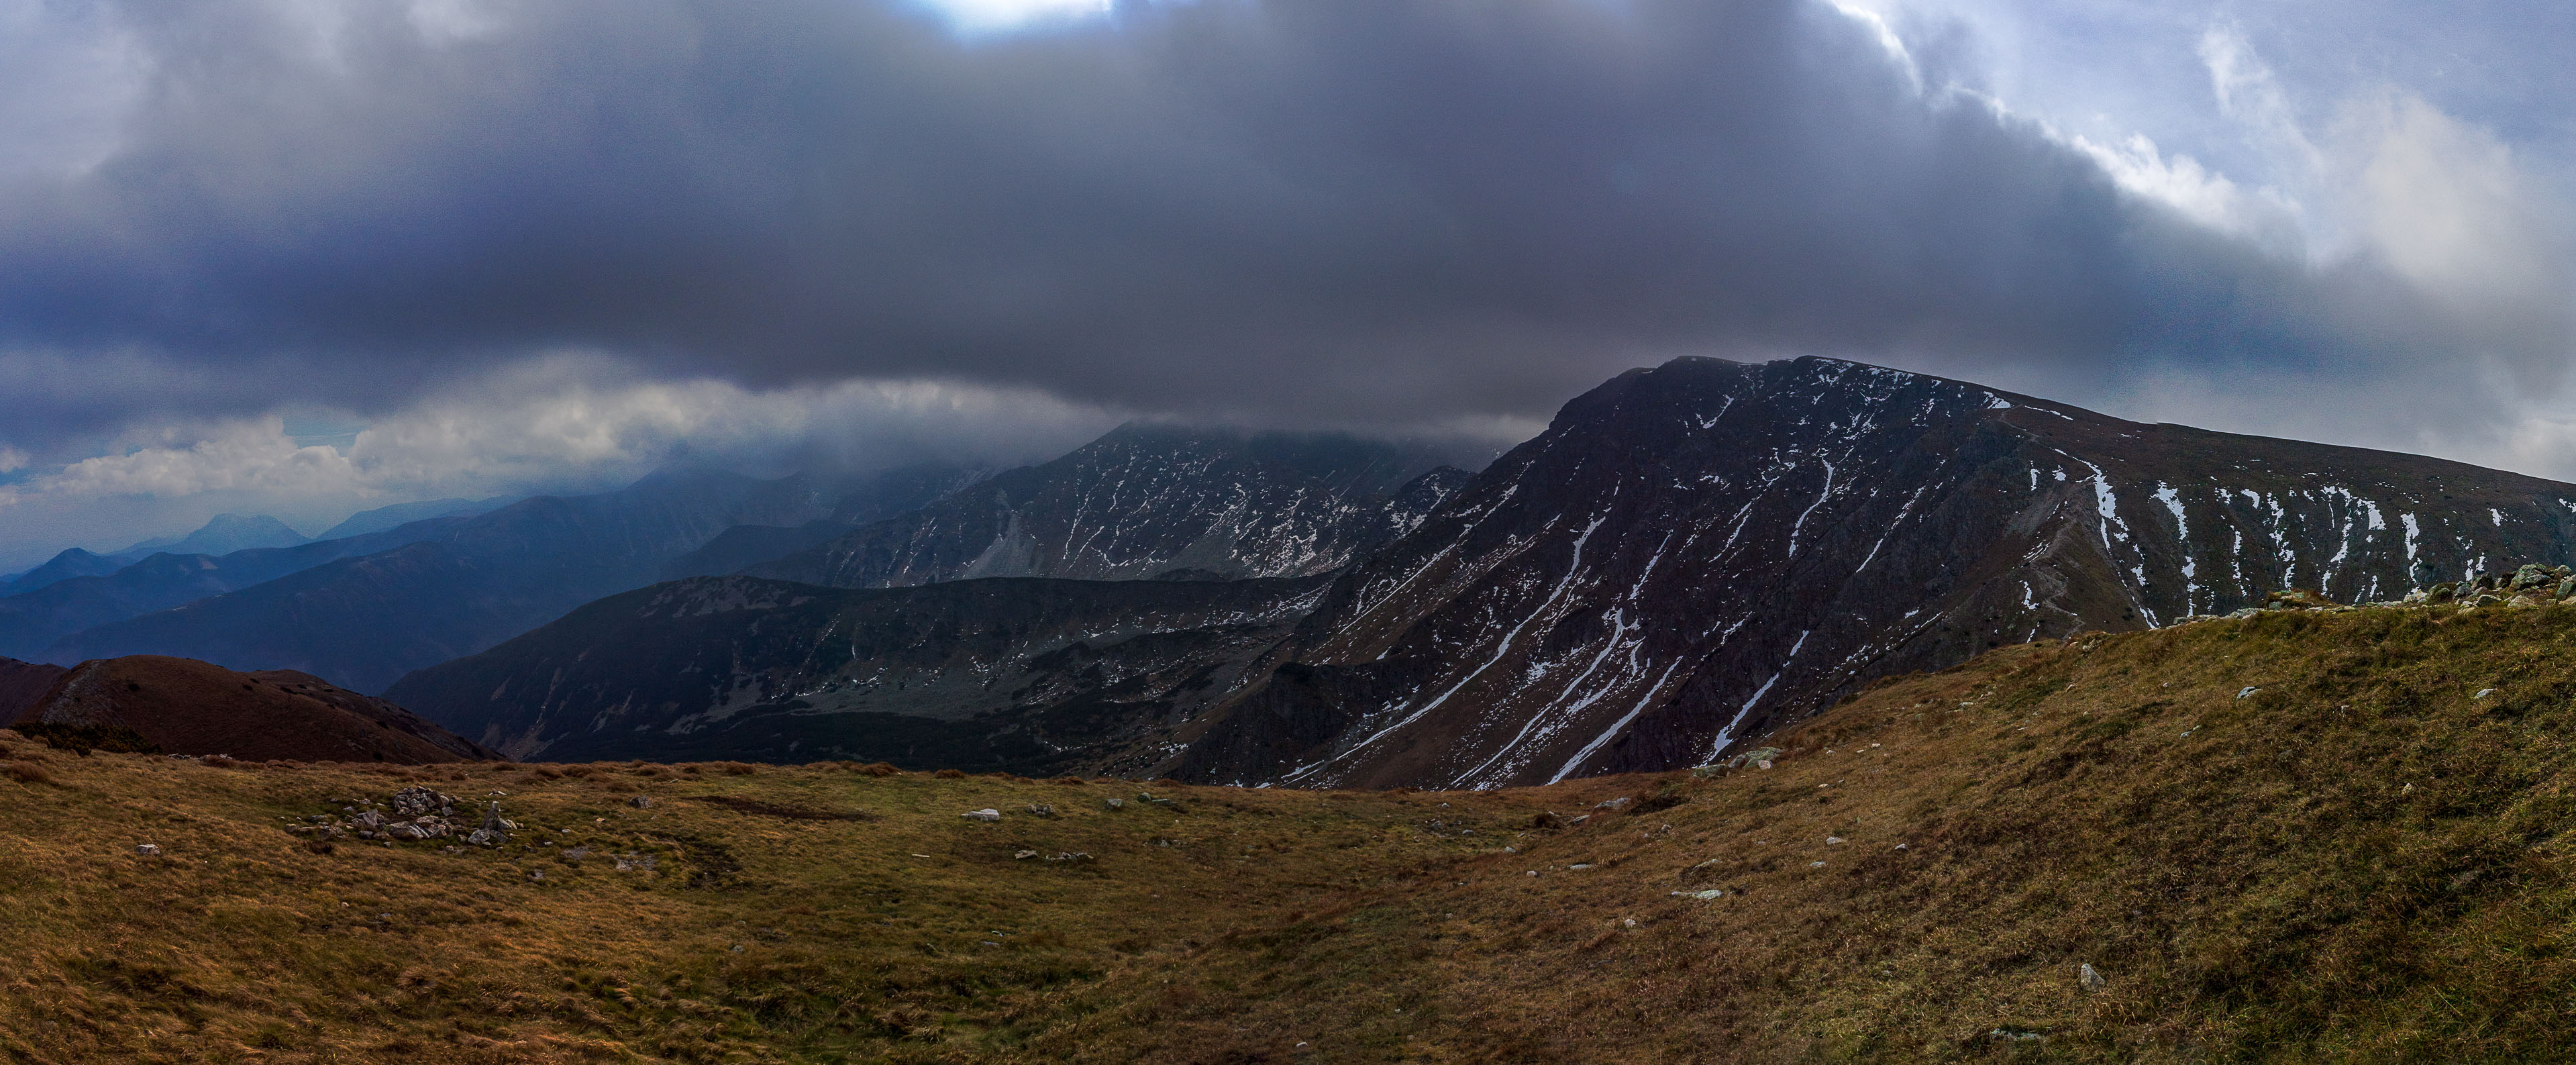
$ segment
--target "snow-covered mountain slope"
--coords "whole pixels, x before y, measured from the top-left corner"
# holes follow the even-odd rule
[[[901,586],[980,577],[1033,576],[1088,579],[1296,577],[1330,572],[1412,530],[1467,474],[1432,464],[1409,448],[1335,435],[1259,435],[1131,423],[1055,461],[1003,473],[914,512],[872,523],[817,547],[743,570],[750,575],[842,588]]]
[[[2306,586],[2345,600],[2385,597],[2492,562],[2567,561],[2576,527],[2576,486],[2410,455],[2132,423],[2071,407],[1928,376],[1815,357],[1754,366],[1696,357],[1622,375],[1567,405],[1545,433],[1501,458],[1403,538],[1345,572],[1269,674],[1215,711],[1173,771],[1190,779],[1309,785],[1495,786],[1707,762],[1741,739],[1822,708],[1877,676],[1954,665],[1989,647],[2088,629],[2131,630],[2257,603],[2266,591]]]

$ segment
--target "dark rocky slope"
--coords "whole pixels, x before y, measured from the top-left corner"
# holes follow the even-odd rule
[[[1820,709],[1874,677],[1956,664],[1987,648],[2087,629],[2130,630],[2245,606],[2272,589],[2309,586],[2341,600],[2385,597],[2503,559],[2566,561],[2576,526],[2576,486],[2416,456],[2141,424],[1958,382],[1817,357],[1757,366],[1693,358],[1623,375],[1567,405],[1546,432],[1497,461],[1405,538],[1346,572],[1283,654],[1286,663],[1228,703],[1173,767],[1188,779],[1321,785],[1489,786],[1704,763],[1737,741]]]
[[[798,761],[832,758],[1040,773],[1146,767],[1166,757],[1171,730],[1238,685],[1245,668],[1312,608],[1328,579],[1099,582],[992,578],[895,589],[838,590],[737,576],[685,580],[609,597],[483,653],[416,672],[389,689],[389,697],[516,757],[571,761],[627,758]]]
[[[170,754],[217,755],[258,760],[389,762],[415,764],[499,759],[498,755],[435,726],[396,705],[340,689],[307,674],[286,671],[239,673],[199,661],[158,656],[134,656],[86,662],[65,672],[34,705],[17,715],[10,726],[21,732],[69,741],[148,746]]]
[[[1129,424],[1055,461],[998,475],[915,512],[866,525],[832,541],[743,571],[752,575],[843,588],[901,586],[980,577],[1036,576],[1107,580],[1175,576],[1205,579],[1306,576],[1329,572],[1406,533],[1468,475],[1433,463],[1412,449],[1339,435],[1260,434]]]

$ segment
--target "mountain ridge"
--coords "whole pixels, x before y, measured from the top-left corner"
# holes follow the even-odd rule
[[[1253,433],[1131,422],[1056,460],[998,474],[917,511],[869,524],[823,544],[741,570],[745,575],[848,588],[910,585],[979,577],[1146,578],[1180,570],[1217,578],[1309,576],[1333,570],[1404,531],[1466,475],[1410,448],[1338,434]]]
[[[515,757],[572,760],[714,756],[774,762],[827,757],[934,768],[998,769],[1035,775],[1120,766],[1134,772],[1161,760],[1172,726],[1200,712],[1310,609],[1325,577],[1230,581],[1078,581],[1044,578],[987,578],[884,589],[831,589],[736,575],[669,582],[599,600],[488,650],[411,673],[387,690],[387,697]]]
[[[2576,538],[2576,486],[2410,455],[2137,424],[1979,385],[1836,360],[1809,358],[1755,365],[1691,358],[1626,373],[1568,404],[1545,433],[1502,457],[1408,536],[1344,573],[1276,670],[1215,713],[1172,770],[1193,780],[1316,784],[1487,786],[1704,763],[1746,738],[1814,712],[1876,677],[1950,666],[1990,647],[2089,629],[2119,631],[2245,606],[2276,588],[2313,584],[2342,599],[2390,595],[2493,558],[2564,560]]]

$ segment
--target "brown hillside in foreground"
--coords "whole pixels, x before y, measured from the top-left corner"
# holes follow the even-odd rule
[[[848,764],[277,766],[55,751],[0,737],[0,941],[10,944],[10,993],[0,997],[0,1049],[24,1061],[511,1062],[1979,1062],[2562,1061],[2576,1028],[2576,607],[2291,612],[2007,648],[1952,670],[1885,683],[1782,737],[1771,768],[1610,777],[1491,792],[1330,792],[910,774]],[[520,827],[501,848],[312,837],[413,784],[472,801],[494,795]]]
[[[495,759],[501,756],[445,731],[391,703],[341,689],[308,674],[293,671],[237,672],[193,659],[141,655],[84,662],[65,673],[14,721],[20,728],[129,729],[165,753],[267,760],[377,762],[416,764]]]

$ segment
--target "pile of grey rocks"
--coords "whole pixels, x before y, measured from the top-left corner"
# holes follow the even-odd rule
[[[338,818],[328,814],[309,815],[295,831],[322,841],[353,837],[361,840],[416,841],[461,837],[467,845],[499,847],[519,825],[503,817],[499,802],[486,804],[479,826],[459,816],[460,809],[470,809],[469,803],[433,789],[415,785],[394,792],[384,804],[361,799],[344,801]]]

